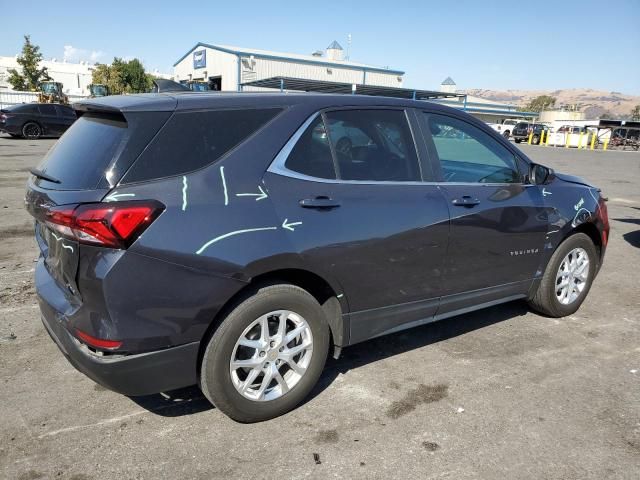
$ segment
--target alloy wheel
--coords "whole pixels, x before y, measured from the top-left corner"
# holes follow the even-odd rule
[[[269,401],[282,397],[299,383],[309,366],[313,352],[313,339],[311,330],[306,320],[297,313],[286,310],[277,310],[266,314],[253,321],[243,332],[237,340],[232,353],[229,366],[232,383],[238,392],[244,397],[253,401]]]
[[[561,304],[568,305],[574,302],[581,294],[586,287],[589,274],[589,258],[587,252],[582,248],[575,248],[568,253],[561,262],[556,276],[555,289],[556,297]]]
[[[39,138],[41,134],[40,127],[37,125],[33,123],[29,123],[23,127],[23,132],[24,136],[28,139],[35,139]]]

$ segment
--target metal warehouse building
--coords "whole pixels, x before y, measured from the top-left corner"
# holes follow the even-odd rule
[[[330,81],[344,83],[390,87],[402,87],[404,72],[355,62],[345,59],[344,52],[339,43],[334,41],[323,51],[318,51],[310,55],[277,52],[255,49],[198,43],[174,64],[174,80],[184,82],[191,80],[208,82],[211,89],[229,91],[242,90],[257,90],[259,87],[243,87],[244,84],[275,77],[292,77],[301,79]]]

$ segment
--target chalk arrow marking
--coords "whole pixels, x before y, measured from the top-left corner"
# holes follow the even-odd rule
[[[552,195],[552,192],[546,191],[546,190],[544,187],[542,191],[543,196]]]
[[[254,201],[259,201],[268,198],[268,194],[265,192],[261,186],[258,186],[260,193],[244,193],[236,194],[237,197],[241,197],[245,196],[250,197],[256,197]]]
[[[108,202],[117,201],[121,198],[130,197],[135,197],[135,193],[130,193],[118,194],[116,191],[104,198]]]
[[[196,254],[200,255],[210,246],[215,243],[226,238],[237,235],[253,232],[263,231],[270,230],[277,230],[277,227],[261,227],[259,228],[255,228],[239,230],[230,232],[216,237],[204,244],[201,248],[196,251]]]
[[[286,223],[289,221],[286,218],[282,224],[282,228],[292,231],[295,231],[294,226],[300,225],[303,223],[301,222],[296,222]]]

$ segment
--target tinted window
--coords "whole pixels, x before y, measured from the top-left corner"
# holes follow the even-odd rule
[[[318,116],[305,131],[294,146],[285,163],[285,167],[293,171],[306,175],[318,178],[335,179],[336,177],[334,166],[326,130],[321,116]]]
[[[250,110],[225,110],[175,113],[134,164],[124,178],[124,182],[133,182],[181,174],[198,169],[214,162],[248,137],[275,116],[281,109],[252,109]]]
[[[51,104],[40,104],[38,107],[40,111],[41,114],[45,115],[49,115],[56,116],[57,112],[55,106]]]
[[[61,184],[55,188],[74,189],[94,188],[103,176],[109,165],[119,151],[119,147],[124,144],[128,124],[123,119],[85,115],[76,121],[47,154],[39,168],[48,174],[60,180]]]
[[[31,114],[38,114],[39,112],[37,105],[25,104],[21,104],[19,105],[15,105],[7,107],[5,110],[11,111],[16,113]]]
[[[407,120],[403,110],[346,110],[327,113],[328,135],[333,147],[336,157],[340,179],[347,180],[380,181],[420,181],[421,177],[415,148]]]
[[[426,114],[429,128],[440,162],[444,181],[449,182],[508,183],[516,183],[521,181],[521,177],[517,169],[515,157],[510,151],[489,135],[478,128],[472,125],[454,118],[441,115]]]
[[[59,114],[60,115],[66,117],[76,117],[75,113],[72,108],[68,107],[69,106],[58,105],[57,107]]]

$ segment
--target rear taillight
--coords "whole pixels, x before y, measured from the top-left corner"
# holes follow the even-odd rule
[[[95,348],[106,349],[110,350],[115,349],[121,346],[123,342],[122,341],[114,340],[102,339],[94,337],[78,329],[75,330],[77,338],[86,344],[90,346]]]
[[[46,212],[44,221],[50,228],[67,237],[75,239],[80,243],[121,249],[126,248],[133,243],[164,209],[163,205],[155,201],[129,201],[123,202],[88,204],[83,204],[76,206],[66,206],[54,207]]]

